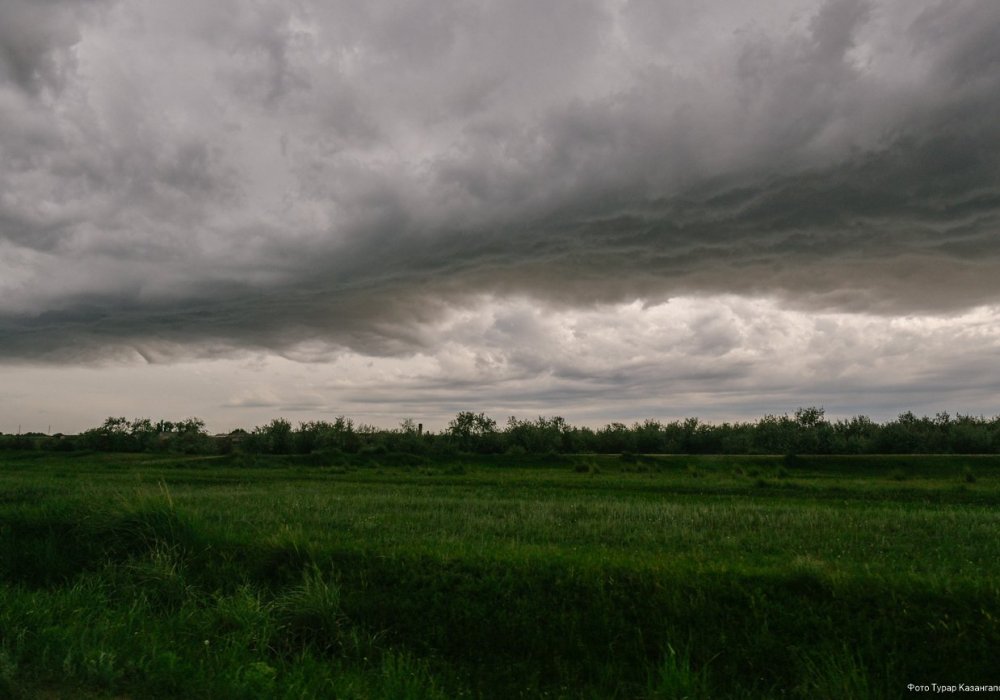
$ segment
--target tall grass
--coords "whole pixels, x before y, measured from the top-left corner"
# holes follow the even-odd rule
[[[946,679],[989,682],[1000,617],[1000,478],[981,464],[974,482],[964,481],[962,463],[942,469],[911,460],[905,482],[889,478],[883,461],[847,469],[825,464],[706,460],[653,463],[643,472],[598,458],[583,471],[564,465],[542,469],[464,466],[462,472],[431,467],[333,472],[325,468],[207,467],[203,461],[114,462],[105,456],[0,466],[0,697],[400,697],[896,697],[908,683]],[[764,476],[773,486],[758,490],[752,480]]]

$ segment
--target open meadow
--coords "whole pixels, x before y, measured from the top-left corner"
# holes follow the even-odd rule
[[[741,457],[623,455],[515,457],[341,459],[330,464],[315,456],[191,456],[34,452],[0,454],[0,697],[25,698],[395,698],[512,697],[675,698],[890,698],[910,695],[907,684],[1000,684],[1000,458],[967,456]]]

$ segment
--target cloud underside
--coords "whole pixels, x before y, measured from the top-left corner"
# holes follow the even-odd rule
[[[432,429],[442,429],[458,410],[484,411],[498,419],[558,414],[577,424],[602,425],[612,420],[671,419],[694,415],[713,421],[756,418],[809,405],[823,405],[832,418],[863,414],[886,420],[906,409],[930,415],[942,410],[993,415],[998,385],[993,369],[1000,342],[1000,307],[982,307],[948,318],[898,318],[850,313],[787,310],[768,300],[729,296],[709,299],[684,297],[651,306],[636,302],[588,309],[547,310],[528,300],[495,300],[464,310],[449,309],[428,325],[437,341],[431,348],[404,356],[379,358],[348,350],[316,363],[307,346],[281,357],[270,353],[246,353],[209,362],[127,363],[102,368],[43,365],[7,373],[0,395],[11,412],[0,416],[5,425],[74,432],[91,426],[104,415],[184,417],[193,413],[206,419],[216,432],[262,424],[281,414],[295,422],[344,416],[392,428],[409,415]],[[86,401],[65,402],[66,395],[87,397]]]
[[[261,349],[320,358],[340,350],[387,356],[420,354],[440,345],[443,320],[503,299],[526,299],[563,312],[630,302],[727,295],[774,299],[783,308],[883,316],[932,313],[945,318],[1000,300],[1000,5],[989,0],[952,2],[830,0],[814,3],[672,2],[438,3],[413,11],[385,4],[185,3],[15,2],[0,7],[0,358],[70,362],[137,354],[151,361]]]

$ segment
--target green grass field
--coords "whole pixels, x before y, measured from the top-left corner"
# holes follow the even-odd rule
[[[317,465],[316,459],[84,454],[0,453],[0,698],[451,698],[455,697],[730,698],[888,698],[909,696],[907,684],[1000,684],[1000,457],[567,457],[456,460],[419,466],[362,464]]]

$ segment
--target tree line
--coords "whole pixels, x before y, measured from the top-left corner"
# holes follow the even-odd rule
[[[73,436],[36,434],[0,435],[0,449],[85,450],[120,452],[170,452],[190,454],[215,454],[237,452],[252,454],[307,454],[325,452],[368,454],[554,454],[605,453],[665,454],[813,454],[1000,453],[1000,418],[939,413],[932,417],[904,413],[892,420],[877,422],[865,416],[829,421],[821,407],[799,408],[793,415],[767,415],[755,421],[708,423],[695,418],[666,422],[651,419],[630,424],[612,422],[599,429],[570,425],[561,417],[541,417],[531,420],[509,417],[503,425],[482,412],[460,411],[441,432],[425,431],[410,418],[394,429],[378,428],[342,416],[330,421],[306,421],[295,427],[282,417],[248,431],[238,429],[226,435],[208,435],[203,420],[190,418],[175,422],[145,418],[108,417],[102,425]]]

